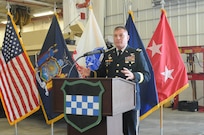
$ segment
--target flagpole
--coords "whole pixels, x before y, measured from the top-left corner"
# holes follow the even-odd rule
[[[132,0],[129,0],[128,5],[129,11],[132,11]]]
[[[7,6],[6,7],[8,11],[8,13],[10,13],[10,9],[11,7],[9,3],[10,2],[7,2]],[[15,123],[15,135],[18,135],[18,132],[17,123]]]
[[[51,135],[54,135],[54,122],[52,122],[51,125]],[[56,14],[57,13],[56,8],[57,10],[57,5],[55,1],[54,3],[54,13]]]
[[[127,12],[130,11],[132,11],[132,0],[124,0],[124,25],[126,22],[128,17],[126,15]],[[127,11],[127,10],[128,10],[129,11]]]
[[[163,105],[161,105],[160,108],[160,135],[163,135]],[[162,0],[161,1],[160,3],[162,7],[160,8],[164,9],[165,2],[166,1]]]
[[[7,6],[6,7],[9,13],[10,13],[10,9],[11,7],[9,3],[10,2],[7,2]]]
[[[165,1],[166,0],[161,0],[160,5],[161,3],[162,9],[164,9]]]
[[[57,6],[55,1],[54,6],[54,13],[56,13]]]
[[[126,18],[127,7],[127,3],[126,0],[123,0],[123,23],[125,24],[127,16]]]
[[[163,135],[163,105],[161,105],[160,108],[160,135]]]
[[[54,122],[52,122],[51,125],[51,135],[54,135]],[[54,12],[56,15],[57,11],[56,13],[57,6],[55,1],[54,4]]]
[[[15,123],[15,135],[18,135],[17,123]]]
[[[51,135],[54,135],[54,123],[52,121],[51,126]]]

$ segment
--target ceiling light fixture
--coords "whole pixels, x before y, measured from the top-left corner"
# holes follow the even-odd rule
[[[1,21],[2,24],[7,24],[7,21]]]
[[[54,12],[52,11],[47,11],[45,12],[37,13],[33,14],[34,17],[38,17],[50,15],[54,14]]]

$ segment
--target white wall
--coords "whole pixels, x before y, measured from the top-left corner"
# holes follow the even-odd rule
[[[201,28],[203,24],[204,10],[204,1],[200,0],[166,0],[165,9],[166,10],[168,19],[171,27],[177,40],[178,46],[182,46],[201,45],[204,41],[204,29]],[[136,21],[135,23],[138,31],[145,45],[147,45],[159,21],[160,16],[160,12],[161,6],[152,7],[152,1],[150,0],[134,1],[132,0],[132,11],[134,11],[134,16]],[[118,25],[122,25],[125,23],[123,17],[124,0],[107,0],[105,24],[105,35],[111,35],[112,33],[113,28]]]

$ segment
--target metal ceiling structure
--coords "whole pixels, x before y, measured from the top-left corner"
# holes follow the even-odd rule
[[[55,4],[57,9],[61,9],[63,8],[62,4],[63,0],[0,0],[0,21],[5,20],[6,18],[6,13],[8,12],[8,7],[10,7],[12,8],[9,8],[10,12],[11,10],[15,10],[17,8],[25,8],[30,16],[33,17],[32,15],[35,13],[47,11],[49,10],[54,11],[55,6]],[[62,13],[62,10],[61,11]]]
[[[193,3],[201,1],[204,1],[202,0],[164,0],[165,5],[165,6],[169,6],[170,5],[172,6],[175,5],[173,6],[178,5],[181,4],[179,5],[189,3]],[[152,6],[155,7],[163,5],[162,4],[162,2],[163,0],[152,0]]]

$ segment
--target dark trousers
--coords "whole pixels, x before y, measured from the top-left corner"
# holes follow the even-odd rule
[[[123,131],[124,135],[136,135],[136,131],[137,119],[137,110],[133,110],[129,111],[125,113],[123,113]]]

